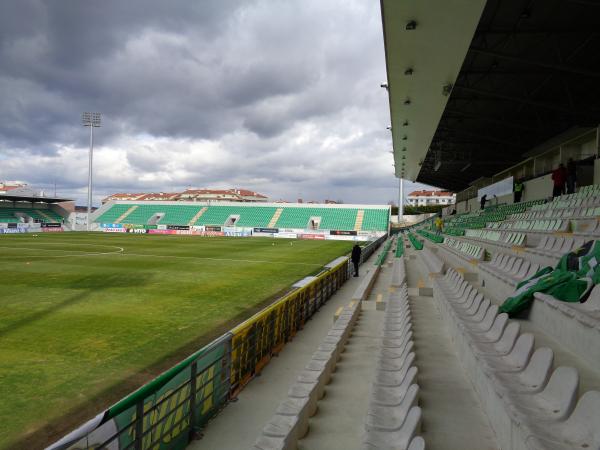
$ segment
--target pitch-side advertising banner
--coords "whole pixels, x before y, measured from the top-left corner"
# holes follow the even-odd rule
[[[303,234],[298,234],[298,238],[300,239],[319,240],[323,240],[325,239],[325,235],[321,234],[305,233]]]
[[[0,229],[0,233],[7,234],[11,234],[26,233],[27,230],[24,228],[2,228],[4,229]]]
[[[115,227],[104,227],[102,228],[104,232],[119,233],[125,233],[127,230],[125,228],[119,227],[113,228]]]
[[[273,235],[274,238],[280,238],[295,239],[298,237],[297,233],[285,232],[280,232],[278,233]]]
[[[225,236],[240,237],[250,237],[252,233],[251,229],[232,227],[223,227],[223,232]]]

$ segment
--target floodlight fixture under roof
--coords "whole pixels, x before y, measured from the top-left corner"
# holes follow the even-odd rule
[[[406,25],[406,30],[415,30],[417,26],[417,22],[414,20],[410,20]]]

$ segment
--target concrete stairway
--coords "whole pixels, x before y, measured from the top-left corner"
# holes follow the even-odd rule
[[[201,208],[195,216],[188,222],[188,226],[190,226],[194,225],[197,221],[204,213],[208,208],[208,207],[204,206],[206,207]]]
[[[283,211],[283,208],[278,208],[275,212],[268,225],[268,228],[273,228],[276,224]]]
[[[138,205],[135,205],[131,207],[115,220],[115,223],[121,223],[122,219],[123,220],[130,214],[138,208]]]
[[[354,227],[354,231],[361,231],[364,217],[364,210],[358,210]]]

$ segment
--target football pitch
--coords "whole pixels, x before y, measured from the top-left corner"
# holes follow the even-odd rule
[[[0,235],[0,436],[0,448],[12,448],[11,443],[33,433],[32,449],[61,436],[51,424],[62,423],[72,428],[122,397],[187,355],[249,316],[302,277],[318,272],[323,265],[351,250],[352,242],[275,239],[84,233],[47,233],[37,235]]]

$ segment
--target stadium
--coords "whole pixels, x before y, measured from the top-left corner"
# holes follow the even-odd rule
[[[83,195],[50,195],[23,182],[0,182],[0,449],[106,450],[277,450],[553,450],[600,449],[600,243],[600,68],[600,4],[590,0],[505,1],[497,0],[380,1],[377,10],[386,71],[381,88],[389,114],[393,165],[399,196],[396,208],[387,201],[285,201],[298,186],[276,173],[290,189],[267,196],[258,189],[170,187],[149,176],[118,190],[110,163],[93,170],[94,127],[100,127],[100,115],[83,114],[90,138],[87,206],[78,206]],[[0,171],[9,170],[16,152],[0,150]],[[429,205],[414,215],[405,214],[404,205]],[[160,174],[180,170],[160,159]],[[234,170],[253,172],[249,157]],[[91,196],[94,185],[103,189],[104,198]],[[153,161],[136,161],[144,174]],[[340,172],[351,164],[339,153]],[[252,15],[247,11],[236,18],[238,25]],[[407,197],[404,186],[417,186]],[[314,170],[300,165],[293,172]],[[191,156],[185,164],[197,169]]]

